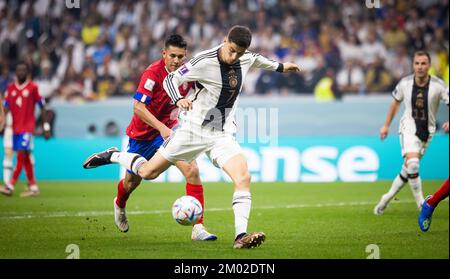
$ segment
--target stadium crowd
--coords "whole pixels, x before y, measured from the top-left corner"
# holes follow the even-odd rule
[[[113,96],[123,96],[133,94],[143,70],[153,61],[159,59],[164,37],[170,33],[182,34],[188,42],[190,55],[220,43],[225,36],[226,30],[233,24],[249,25],[254,34],[251,50],[280,61],[294,61],[302,67],[303,72],[286,75],[278,75],[265,71],[250,72],[242,92],[247,95],[257,94],[266,95],[314,94],[323,99],[333,99],[346,94],[367,94],[389,92],[401,77],[411,72],[411,55],[415,50],[426,49],[432,54],[432,73],[448,81],[448,54],[449,50],[448,25],[448,0],[383,0],[380,8],[368,8],[362,0],[153,0],[144,1],[80,0],[80,8],[68,8],[65,2],[77,2],[58,0],[0,0],[0,91],[5,91],[6,84],[14,79],[14,64],[23,59],[31,65],[33,77],[39,85],[41,94],[48,99],[54,97],[72,101],[99,100]]]

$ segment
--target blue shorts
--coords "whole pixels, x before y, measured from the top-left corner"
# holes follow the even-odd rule
[[[152,140],[137,140],[130,138],[129,139],[128,148],[127,152],[130,153],[135,153],[140,155],[146,159],[148,160],[152,158],[164,141],[162,137],[159,135]]]
[[[32,133],[23,133],[21,134],[14,134],[13,137],[13,150],[16,151],[22,150],[25,151],[29,151],[33,149],[33,137]]]

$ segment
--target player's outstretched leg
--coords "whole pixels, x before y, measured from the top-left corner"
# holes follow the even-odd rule
[[[406,166],[404,165],[403,164],[401,171],[396,177],[392,183],[390,190],[385,194],[382,196],[379,202],[375,207],[374,210],[374,214],[377,215],[382,215],[384,212],[389,203],[394,197],[405,185],[408,181],[407,176],[408,175]]]
[[[119,151],[116,147],[112,147],[104,151],[97,153],[94,154],[90,156],[84,161],[83,166],[85,169],[89,169],[98,167],[104,165],[111,164],[111,157],[114,152],[119,152]]]

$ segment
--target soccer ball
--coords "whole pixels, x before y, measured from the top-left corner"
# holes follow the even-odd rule
[[[175,201],[172,207],[172,216],[179,224],[188,226],[189,225],[193,225],[198,222],[201,217],[203,213],[203,209],[201,204],[195,197],[189,196],[182,196]]]

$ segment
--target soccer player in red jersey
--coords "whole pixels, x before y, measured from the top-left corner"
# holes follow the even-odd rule
[[[28,182],[28,186],[27,191],[21,193],[21,197],[26,197],[39,195],[39,189],[36,183],[34,172],[34,160],[32,155],[33,143],[33,135],[35,128],[35,105],[38,104],[41,108],[44,119],[44,135],[47,140],[50,136],[50,126],[46,119],[46,112],[45,101],[39,94],[37,85],[33,83],[29,77],[29,68],[27,64],[23,62],[19,62],[16,66],[16,81],[8,85],[3,107],[1,112],[3,121],[5,113],[10,111],[12,116],[13,140],[13,149],[17,154],[17,162],[10,183],[0,189],[0,193],[10,197],[13,193],[15,184],[24,166]]]
[[[139,154],[149,160],[170,136],[177,123],[177,107],[171,104],[171,100],[164,90],[162,83],[166,76],[177,69],[182,65],[186,55],[187,43],[180,35],[171,35],[166,39],[161,59],[150,65],[143,73],[137,90],[134,96],[134,115],[126,131],[129,138],[128,152]],[[132,192],[140,185],[142,178],[127,171],[125,178],[118,183],[118,191],[114,203],[115,222],[120,231],[127,232],[129,227],[125,209],[127,200]],[[199,172],[196,162],[188,163],[180,161],[175,165],[186,178],[186,189],[187,195],[197,198],[204,208],[204,199],[202,183],[200,179]],[[206,231],[202,218],[193,227],[191,240],[216,240],[217,236]],[[186,83],[178,88],[185,96],[194,85]]]

